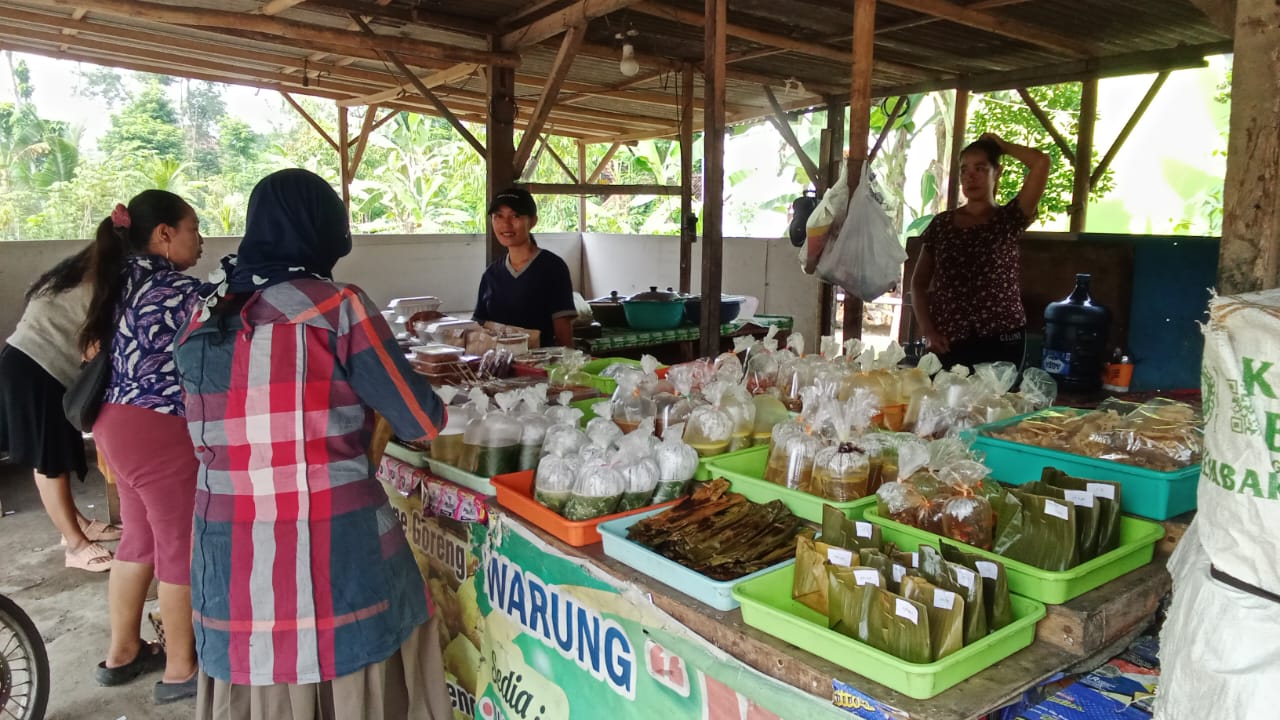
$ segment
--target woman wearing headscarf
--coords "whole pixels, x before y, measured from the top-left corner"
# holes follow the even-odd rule
[[[201,292],[205,304],[180,339],[176,355],[187,398],[189,430],[201,466],[196,497],[192,574],[192,597],[200,670],[197,718],[413,718],[442,720],[450,717],[437,626],[420,572],[367,454],[377,410],[402,438],[430,440],[445,421],[445,409],[427,382],[410,369],[377,307],[361,289],[332,280],[333,266],[351,250],[347,213],[331,186],[315,174],[294,168],[265,177],[250,195],[246,231],[237,254],[226,259]]]

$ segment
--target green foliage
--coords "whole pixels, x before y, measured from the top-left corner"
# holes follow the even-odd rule
[[[127,102],[130,96],[125,84],[123,76],[119,72],[112,68],[98,66],[81,66],[76,70],[77,80],[76,95],[87,99],[100,100],[110,110]]]
[[[165,159],[184,157],[185,147],[183,131],[179,126],[177,113],[159,83],[150,83],[117,114],[112,117],[111,128],[98,144],[105,154],[119,157],[149,155]]]
[[[994,132],[1008,141],[1037,148],[1051,156],[1052,168],[1040,206],[1040,219],[1047,222],[1067,212],[1071,204],[1073,188],[1073,169],[1048,131],[1044,129],[1015,91],[1000,91],[977,96],[969,122],[969,135],[973,140],[985,132]],[[1078,137],[1081,88],[1079,82],[1031,88],[1030,94],[1049,116],[1065,138]],[[1015,161],[1006,163],[997,190],[997,201],[1006,202],[1015,196],[1023,181],[1025,170]],[[1090,198],[1096,200],[1105,196],[1113,187],[1112,173],[1108,169],[1090,193]],[[1095,165],[1098,158],[1096,147],[1093,156]]]

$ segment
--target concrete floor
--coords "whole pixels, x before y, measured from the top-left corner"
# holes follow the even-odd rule
[[[193,717],[194,705],[191,701],[157,708],[152,701],[153,683],[159,680],[159,674],[140,677],[125,687],[100,688],[93,679],[93,668],[104,656],[109,638],[107,615],[107,573],[95,574],[65,568],[58,535],[43,510],[29,472],[0,464],[0,500],[4,514],[0,519],[0,592],[10,597],[30,615],[43,636],[47,646],[53,680],[47,715],[48,720],[175,720]],[[103,477],[94,470],[86,482],[73,481],[73,490],[82,511],[89,517],[106,520],[106,501]],[[143,638],[155,640],[149,623],[144,622]]]

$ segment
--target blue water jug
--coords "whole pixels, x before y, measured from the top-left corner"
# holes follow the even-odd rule
[[[1041,367],[1053,376],[1063,390],[1080,392],[1096,391],[1100,388],[1110,321],[1110,311],[1105,307],[1092,301],[1090,294],[1091,274],[1076,274],[1075,290],[1066,298],[1046,306],[1044,338]]]

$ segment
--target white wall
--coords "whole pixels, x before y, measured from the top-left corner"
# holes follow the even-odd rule
[[[476,288],[484,266],[484,235],[376,235],[355,237],[352,253],[337,264],[335,278],[361,286],[381,306],[394,297],[433,295],[443,298],[443,310],[464,313],[474,308]],[[679,263],[679,239],[667,236],[593,235],[580,236],[575,233],[537,234],[539,245],[561,256],[569,267],[576,287],[587,299],[608,294],[611,289],[627,295],[655,284],[664,287],[678,285]],[[793,248],[786,242],[735,238],[725,240],[725,291],[760,298],[759,312],[795,315],[796,329],[814,338],[818,323],[818,282],[800,273]],[[0,338],[6,337],[20,318],[24,291],[41,272],[84,246],[85,241],[0,242]],[[234,251],[239,238],[206,238],[203,258],[189,273],[204,278],[223,255]],[[700,288],[700,245],[695,246],[694,289]]]
[[[753,296],[760,300],[759,313],[790,315],[794,317],[796,331],[803,333],[813,348],[818,332],[820,317],[820,282],[802,273],[797,260],[797,250],[785,240],[769,240],[757,238],[724,238],[723,289],[724,293]],[[583,239],[583,292],[588,299],[604,296],[615,290],[625,296],[655,286],[662,288],[679,286],[679,237],[595,234],[584,234]],[[694,245],[692,289],[696,294],[701,288],[701,242]]]

